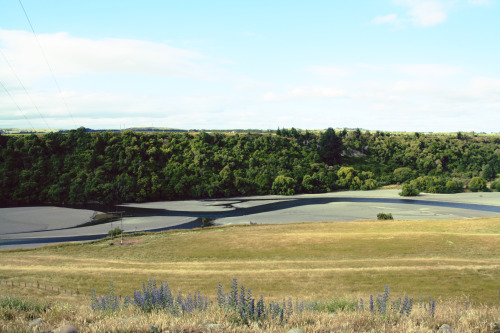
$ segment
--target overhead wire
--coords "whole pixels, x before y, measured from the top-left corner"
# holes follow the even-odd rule
[[[32,31],[35,38],[37,42],[43,57],[48,68],[50,72],[54,82],[60,94],[60,96],[65,106],[67,111],[71,118],[76,128],[77,126],[72,113],[67,103],[59,84],[49,63],[45,53],[39,40],[31,22],[21,0],[18,0]]]
[[[0,48],[0,53],[7,64],[10,68],[14,75],[25,92],[38,112],[38,113],[45,124],[49,130],[52,130],[34,100],[20,79],[15,70],[8,60],[4,53],[3,53],[1,49]]]
[[[35,129],[33,125],[29,119],[20,107],[18,103],[15,100],[3,83],[0,80],[0,84],[7,94],[11,99],[12,101],[17,107],[20,112],[30,125],[30,126],[34,131]]]

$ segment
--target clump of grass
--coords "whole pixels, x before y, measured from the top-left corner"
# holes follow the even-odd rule
[[[51,306],[47,303],[42,303],[31,300],[25,298],[9,296],[0,297],[0,318],[7,321],[17,319],[22,319],[31,320],[36,318],[47,311]],[[1,326],[0,331],[2,331]]]
[[[335,298],[328,301],[317,301],[310,304],[309,308],[314,311],[323,312],[333,313],[344,312],[351,312],[356,310],[356,302],[354,301],[343,298]]]
[[[7,309],[11,310],[27,312],[40,313],[45,312],[49,308],[49,304],[45,303],[40,303],[23,298],[17,297],[8,296],[4,297],[0,297],[0,309]]]

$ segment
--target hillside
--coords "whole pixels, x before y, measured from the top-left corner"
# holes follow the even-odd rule
[[[273,134],[174,133],[102,132],[89,133],[83,128],[65,133],[51,133],[43,135],[0,135],[0,202],[8,205],[19,204],[62,204],[79,205],[91,202],[98,202],[103,204],[250,195],[312,193],[342,190],[368,190],[384,185],[414,181],[421,192],[450,193],[463,191],[474,177],[481,177],[479,190],[485,190],[487,181],[493,180],[500,171],[500,138],[496,136],[470,136],[459,133],[454,136],[414,134],[397,135],[383,132],[341,131],[328,130],[321,133],[282,129]]]

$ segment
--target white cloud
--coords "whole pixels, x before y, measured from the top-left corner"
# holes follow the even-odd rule
[[[410,23],[416,26],[423,27],[429,27],[437,25],[446,21],[449,11],[457,5],[458,1],[456,0],[392,0],[397,6],[406,7],[407,9],[406,13],[402,15],[394,14],[390,14],[382,16],[378,16],[373,19],[371,23],[380,24],[387,24],[400,25],[406,23]],[[474,3],[475,5],[486,4],[489,0],[467,0],[471,3]]]
[[[307,69],[312,73],[317,74],[325,76],[340,77],[347,77],[351,75],[351,71],[344,67],[332,66],[311,66]]]
[[[488,6],[492,5],[492,1],[490,0],[468,0],[467,2],[472,5],[475,6]]]
[[[288,100],[299,99],[307,99],[328,98],[345,96],[347,94],[346,90],[329,87],[314,86],[316,87],[297,87],[285,93],[281,94],[277,94],[273,92],[266,93],[262,96],[262,100],[266,102],[272,102]]]
[[[498,102],[500,99],[500,79],[496,78],[482,77],[476,77],[471,81],[468,92],[474,96],[481,97],[488,97],[486,96],[494,97]]]
[[[402,93],[424,92],[426,92],[430,89],[432,90],[433,88],[427,82],[423,81],[399,81],[395,83],[394,84],[392,88],[393,92]]]
[[[451,76],[456,75],[462,72],[462,69],[459,67],[441,64],[404,64],[400,65],[394,65],[395,70],[401,73],[406,74],[413,76],[431,78],[442,78]]]
[[[384,24],[388,23],[393,24],[399,23],[400,19],[399,21],[397,14],[387,14],[389,15],[375,17],[372,21],[372,23],[379,24]]]
[[[130,73],[146,75],[155,75],[173,77],[208,78],[212,75],[209,68],[201,63],[204,59],[201,54],[188,50],[171,47],[165,44],[137,40],[123,39],[105,39],[95,40],[70,36],[66,33],[58,33],[54,34],[38,34],[37,36],[50,65],[57,76],[65,76],[83,73]],[[0,44],[4,53],[18,73],[24,78],[37,79],[49,75],[48,69],[39,47],[32,33],[24,31],[0,30]]]
[[[417,1],[410,6],[409,14],[411,18],[411,20],[415,25],[424,27],[433,26],[446,21],[447,15],[446,9],[442,3],[437,1]]]

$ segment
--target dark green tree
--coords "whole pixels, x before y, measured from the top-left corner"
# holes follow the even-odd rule
[[[323,161],[329,165],[337,165],[341,163],[342,143],[342,139],[336,135],[335,130],[330,127],[324,132],[320,135],[319,144],[319,154]]]

